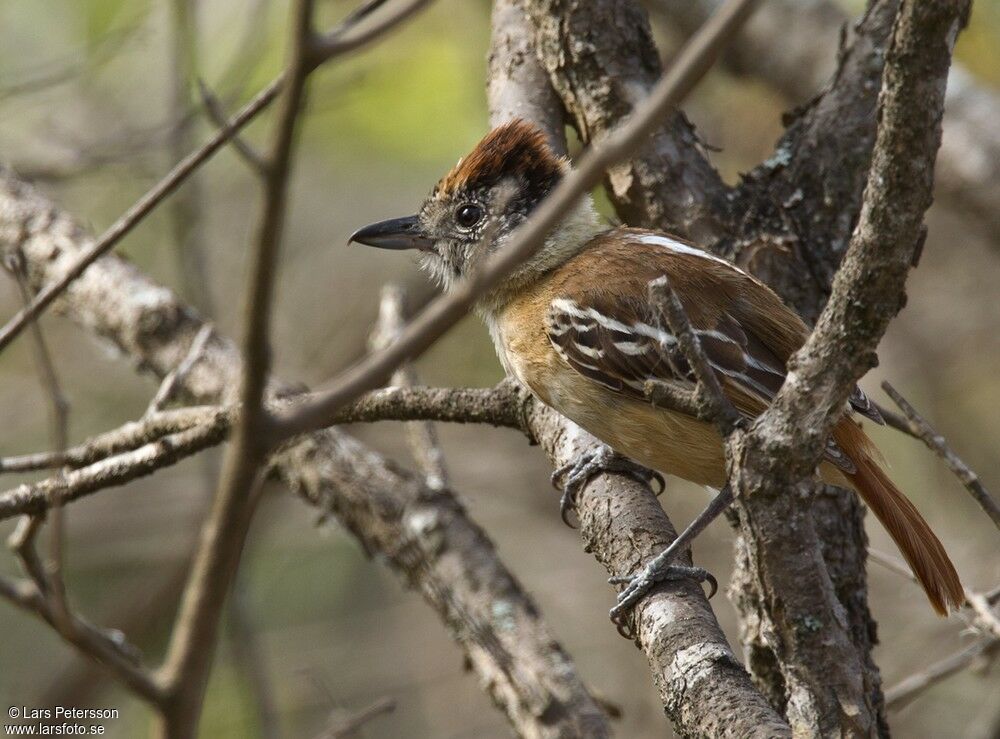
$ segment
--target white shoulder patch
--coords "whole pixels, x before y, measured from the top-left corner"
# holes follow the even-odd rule
[[[743,274],[747,274],[744,271],[732,263],[713,254],[704,250],[696,248],[684,243],[671,238],[665,235],[647,234],[635,237],[640,243],[652,245],[662,246],[676,253],[691,255],[707,259],[731,268]]]

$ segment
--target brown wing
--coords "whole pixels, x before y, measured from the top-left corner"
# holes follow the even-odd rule
[[[605,296],[591,295],[574,300],[566,298],[552,301],[547,322],[547,334],[557,353],[575,369],[593,381],[619,392],[638,398],[645,398],[644,388],[646,380],[657,380],[691,387],[694,378],[674,336],[657,324],[648,305],[642,301],[625,299],[610,302]],[[783,365],[760,340],[748,335],[732,315],[722,312],[713,326],[695,326],[695,332],[712,367],[735,404],[748,416],[754,416],[766,407],[785,379]]]
[[[784,381],[786,359],[805,339],[807,328],[767,287],[730,265],[708,255],[692,254],[692,246],[679,251],[644,249],[641,242],[624,255],[606,248],[596,252],[607,276],[596,287],[592,278],[567,279],[562,296],[552,301],[546,325],[548,337],[557,353],[574,369],[592,381],[630,397],[644,400],[647,379],[693,387],[694,377],[673,336],[656,321],[646,299],[648,281],[666,274],[689,316],[706,355],[728,396],[742,413],[751,418],[765,410]],[[844,471],[854,471],[850,461],[832,441],[826,457]],[[861,411],[874,411],[864,394],[857,389],[850,402]],[[580,265],[579,275],[593,274],[594,265]],[[629,263],[618,263],[624,257]]]

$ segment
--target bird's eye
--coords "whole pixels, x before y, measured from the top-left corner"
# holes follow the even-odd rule
[[[466,203],[458,207],[455,213],[455,217],[458,224],[461,228],[469,229],[475,226],[483,217],[483,211],[481,207],[475,204]]]

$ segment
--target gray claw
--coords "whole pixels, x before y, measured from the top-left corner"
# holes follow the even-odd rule
[[[659,489],[655,494],[659,495],[665,487],[662,475],[646,468],[615,452],[607,446],[602,446],[595,450],[586,452],[573,461],[555,470],[550,478],[554,487],[559,487],[559,481],[563,479],[563,494],[560,500],[560,515],[565,525],[575,528],[569,518],[570,512],[576,510],[576,500],[578,495],[593,476],[606,472],[611,472],[629,475],[646,484],[657,482]]]
[[[619,593],[616,605],[610,611],[611,621],[616,624],[620,633],[627,638],[634,638],[626,622],[626,617],[638,602],[650,592],[654,586],[661,582],[689,579],[699,582],[708,582],[710,586],[709,598],[713,597],[718,589],[718,582],[712,574],[703,568],[692,566],[672,564],[661,565],[655,568],[648,565],[635,576],[615,576],[608,579],[611,584],[626,584],[625,588]]]

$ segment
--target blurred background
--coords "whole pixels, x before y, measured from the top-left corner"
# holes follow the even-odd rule
[[[442,0],[384,43],[314,75],[297,162],[275,320],[276,372],[284,379],[316,384],[362,355],[384,281],[400,281],[417,305],[433,295],[407,255],[346,247],[347,235],[366,222],[413,212],[435,180],[487,130],[484,85],[489,37],[489,2]],[[279,0],[218,0],[196,3],[196,44],[178,30],[175,0],[4,0],[0,5],[0,160],[17,168],[83,222],[101,232],[185,151],[213,131],[182,69],[206,81],[228,111],[243,103],[282,67],[287,7]],[[378,564],[369,561],[351,537],[275,486],[256,517],[208,694],[202,729],[205,737],[251,737],[277,726],[280,736],[314,736],[336,715],[391,698],[396,710],[369,722],[359,735],[370,737],[501,737],[509,733],[429,607]],[[602,568],[582,550],[578,534],[562,525],[544,456],[512,430],[442,427],[440,431],[456,490],[532,595],[596,692],[621,707],[620,736],[649,737],[669,734],[642,654],[618,636],[605,615],[614,598]],[[881,345],[881,364],[861,385],[880,400],[879,381],[888,378],[937,426],[992,491],[1000,490],[1000,299],[1000,239],[936,204],[923,260],[910,279],[909,303]],[[124,630],[154,664],[162,653],[192,544],[216,475],[219,454],[210,452],[150,478],[76,502],[68,513],[67,574],[71,602],[94,622]],[[260,197],[255,177],[228,148],[121,244],[120,251],[209,314],[225,334],[235,335],[245,252]],[[110,736],[131,737],[148,732],[147,708],[78,657],[49,628],[0,602],[0,705],[119,708],[121,718],[104,722]],[[968,587],[985,591],[1000,581],[997,532],[952,475],[918,442],[881,428],[875,432],[896,477],[946,543]],[[43,320],[69,400],[73,442],[141,415],[157,384],[60,317]],[[714,71],[685,107],[707,141],[722,149],[712,159],[730,181],[769,155],[781,131],[780,114],[796,104],[753,81]],[[881,641],[876,653],[886,687],[969,643],[960,621],[937,619],[913,584],[871,563],[871,602]],[[889,718],[899,737],[999,737],[1000,669],[956,674]],[[21,339],[0,355],[0,456],[49,449],[46,403],[33,366],[29,340]],[[466,319],[417,364],[425,384],[490,385],[502,377],[486,332],[475,319]],[[957,54],[983,85],[1000,85],[1000,0],[979,0]],[[731,569],[731,530],[718,522],[695,544],[695,559],[725,582]],[[662,501],[675,523],[684,525],[704,504],[704,491],[672,479]],[[400,425],[385,423],[351,431],[408,465]],[[713,603],[732,644],[738,644],[732,607],[721,593]],[[15,285],[0,275],[0,315],[9,316],[19,305]],[[262,144],[270,120],[266,114],[247,130],[246,141]],[[351,3],[320,2],[324,21],[335,22]],[[885,532],[869,520],[872,546],[894,553]],[[180,243],[196,246],[205,260],[192,268]],[[0,552],[0,571],[16,574],[14,558]],[[677,39],[661,27],[662,49],[668,55]],[[4,490],[23,478],[7,476]]]

